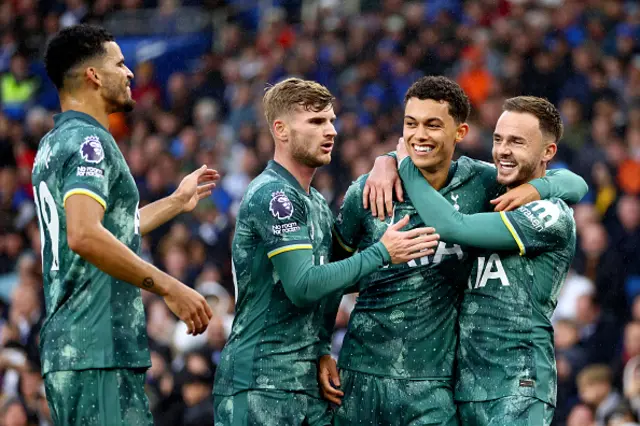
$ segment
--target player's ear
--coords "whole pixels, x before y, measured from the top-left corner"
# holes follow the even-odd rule
[[[85,68],[85,78],[97,86],[100,87],[102,86],[102,80],[96,67],[92,66]]]
[[[455,142],[457,143],[461,142],[468,133],[469,131],[469,125],[465,122],[466,123],[462,123],[457,127],[456,131],[456,135]]]
[[[545,146],[543,154],[543,162],[548,163],[552,160],[555,155],[557,151],[557,144],[553,142],[549,142],[551,143],[546,143]]]
[[[281,141],[288,141],[289,136],[288,133],[288,127],[284,121],[282,120],[275,120],[273,123],[273,131],[275,138]]]

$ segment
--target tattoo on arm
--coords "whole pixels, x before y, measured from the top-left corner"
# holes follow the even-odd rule
[[[154,282],[152,278],[150,277],[146,277],[145,279],[144,277],[142,284],[144,288],[149,289],[153,287],[154,286]]]

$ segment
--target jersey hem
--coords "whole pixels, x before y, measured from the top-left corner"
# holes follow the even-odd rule
[[[150,368],[151,364],[150,360],[140,360],[139,362],[135,362],[124,364],[120,363],[106,364],[102,364],[98,365],[94,364],[61,365],[56,367],[51,367],[41,372],[43,376],[49,373],[64,371],[72,371],[95,370],[118,369],[129,369]]]
[[[409,376],[411,377],[384,374],[376,373],[370,371],[359,369],[352,368],[344,366],[338,365],[338,368],[362,374],[365,374],[382,378],[396,380],[419,381],[449,381],[453,380],[453,375],[449,376]]]

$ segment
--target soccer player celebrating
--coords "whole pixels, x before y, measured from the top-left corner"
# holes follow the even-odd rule
[[[334,425],[458,425],[453,387],[454,363],[457,340],[456,326],[461,296],[472,266],[468,245],[463,241],[450,241],[442,236],[434,254],[404,264],[394,265],[362,279],[358,284],[359,297],[351,316],[339,359],[340,378],[336,374],[329,356],[322,357],[320,364],[320,382],[325,398],[340,403],[341,391],[344,396],[334,418]],[[496,169],[490,164],[463,157],[452,163],[455,146],[468,132],[467,118],[470,108],[468,98],[456,83],[444,77],[425,77],[412,84],[405,97],[404,137],[412,146],[415,162],[420,171],[411,179],[429,182],[441,194],[452,209],[468,214],[492,210],[491,200],[503,192],[503,186],[496,182]],[[363,250],[376,243],[386,228],[405,215],[410,215],[410,227],[424,226],[424,219],[415,211],[419,193],[411,195],[393,203],[391,217],[381,221],[366,210],[362,203],[367,175],[363,175],[348,190],[336,224],[336,230],[342,244],[351,251]],[[580,177],[563,170],[552,177],[542,177],[533,183],[542,191],[562,196],[572,201],[578,201],[584,194],[586,185]],[[518,198],[539,197],[537,190],[532,187]]]
[[[214,387],[215,425],[330,425],[331,415],[327,402],[320,397],[317,380],[317,363],[320,356],[329,352],[330,332],[343,291],[367,275],[380,270],[389,263],[403,263],[432,252],[438,240],[432,229],[419,228],[406,232],[398,231],[410,221],[407,217],[389,228],[380,241],[358,254],[340,262],[328,263],[332,255],[332,214],[322,195],[310,186],[316,168],[329,164],[336,134],[334,126],[333,95],[323,86],[314,82],[291,78],[276,84],[267,91],[263,99],[265,115],[275,142],[275,158],[248,187],[240,207],[232,249],[233,270],[236,283],[236,314],[228,342],[222,352]]]
[[[113,37],[103,29],[82,25],[64,29],[51,40],[45,55],[47,73],[58,89],[62,112],[54,117],[55,127],[40,142],[33,170],[32,181],[40,229],[46,309],[46,316],[41,333],[42,373],[44,377],[48,402],[55,425],[153,425],[144,389],[145,371],[150,365],[145,316],[140,287],[164,297],[169,308],[188,325],[189,332],[195,334],[205,331],[212,313],[204,298],[193,290],[144,261],[137,255],[142,236],[181,212],[192,210],[200,199],[210,194],[217,173],[204,167],[185,178],[173,195],[138,210],[139,194],[124,158],[107,128],[109,113],[132,110],[134,104],[129,87],[133,75],[125,65],[123,56]]]
[[[469,215],[457,210],[424,179],[416,165],[420,164],[423,148],[430,142],[417,138],[414,134],[399,144],[400,173],[408,194],[425,223],[435,227],[443,240],[484,249],[477,257],[465,291],[459,319],[460,339],[458,351],[455,395],[463,425],[550,425],[553,418],[557,383],[551,319],[560,289],[572,262],[576,243],[575,223],[570,208],[558,198],[531,202],[512,211]],[[513,188],[545,176],[546,168],[555,155],[563,130],[560,114],[551,103],[541,98],[522,96],[506,100],[493,137],[493,157],[497,171],[498,183]],[[411,158],[401,161],[407,150]]]

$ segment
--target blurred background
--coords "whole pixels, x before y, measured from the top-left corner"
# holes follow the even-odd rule
[[[141,192],[142,205],[172,193],[184,175],[204,163],[220,171],[224,177],[211,198],[201,203],[194,213],[181,216],[143,238],[143,257],[204,294],[216,313],[205,335],[189,337],[161,300],[144,291],[153,366],[148,373],[148,392],[156,425],[210,425],[212,421],[212,378],[233,319],[233,287],[230,269],[230,247],[236,212],[245,188],[272,156],[273,145],[260,108],[265,85],[293,75],[322,82],[336,95],[338,141],[331,164],[318,172],[313,183],[335,211],[350,182],[371,168],[375,156],[393,149],[402,131],[403,96],[410,84],[422,75],[443,74],[458,81],[472,100],[471,130],[456,153],[490,161],[491,135],[505,97],[526,94],[546,97],[560,108],[566,131],[553,167],[564,167],[583,175],[592,191],[574,209],[579,239],[573,268],[561,292],[554,322],[559,380],[555,426],[615,426],[635,424],[640,413],[640,33],[640,7],[636,1],[608,0],[83,0],[3,0],[0,11],[0,426],[46,426],[52,424],[44,397],[38,353],[38,336],[44,312],[39,237],[30,181],[31,170],[39,140],[53,125],[52,116],[59,108],[57,96],[43,69],[42,56],[48,39],[62,27],[85,22],[101,24],[114,33],[135,76],[133,94],[138,103],[134,113],[111,115],[110,128],[129,164]],[[347,297],[339,313],[334,338],[334,356],[338,352],[355,298]]]

